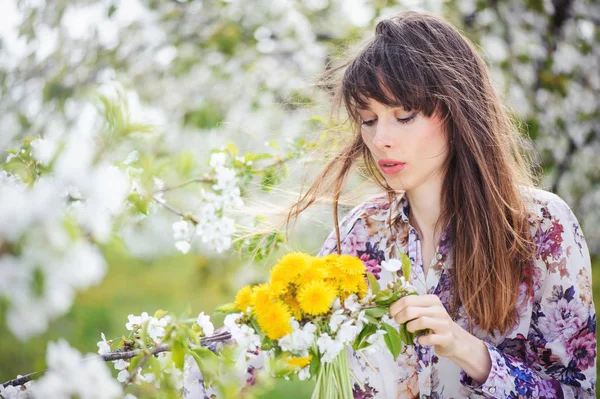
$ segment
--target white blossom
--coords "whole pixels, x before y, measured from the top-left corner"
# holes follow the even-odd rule
[[[336,332],[342,323],[343,323],[348,320],[348,316],[345,315],[343,309],[339,309],[339,310],[334,311],[329,319],[329,327],[331,331],[332,332]]]
[[[110,345],[111,344],[107,341],[104,333],[101,333],[101,336],[102,340],[97,343],[98,349],[98,354],[103,355],[111,352]]]
[[[178,249],[181,253],[186,254],[189,250],[191,247],[191,245],[189,241],[177,241],[175,244],[176,249]]]
[[[34,385],[32,390],[35,398],[62,398],[69,399],[74,396],[84,399],[108,399],[122,397],[122,387],[112,377],[105,363],[101,360],[95,357],[83,359],[80,353],[69,345],[65,340],[62,339],[55,343],[51,342],[48,345],[46,360],[48,370]]]
[[[310,367],[308,366],[305,367],[299,370],[298,375],[299,380],[302,381],[310,379],[311,375],[310,374]]]
[[[341,325],[336,335],[336,340],[344,344],[352,342],[356,337],[360,331],[360,327],[355,324],[353,320],[348,320]]]
[[[324,363],[331,363],[344,347],[343,343],[337,340],[332,339],[327,333],[322,333],[317,340],[319,351],[322,355],[321,361]]]
[[[187,220],[180,220],[180,221],[173,223],[172,227],[173,231],[173,235],[175,240],[185,240],[189,238],[193,227]]]
[[[236,321],[243,315],[240,313],[236,313],[227,315],[224,320],[224,326],[228,327],[233,339],[239,347],[245,350],[255,350],[260,347],[260,338],[251,327],[244,324],[237,324]]]
[[[202,329],[205,336],[211,336],[214,334],[214,330],[215,330],[213,325],[210,321],[210,317],[209,315],[205,315],[202,311],[198,316],[196,322]]]
[[[164,327],[168,324],[169,320],[169,316],[165,316],[160,319],[157,319],[151,316],[149,316],[147,312],[143,312],[140,316],[135,316],[131,314],[128,317],[129,322],[126,325],[127,330],[132,331],[143,327],[147,322],[147,332],[150,337],[156,342],[160,341],[164,337],[165,331]]]
[[[288,351],[296,355],[300,354],[312,347],[314,340],[314,334],[316,331],[316,327],[312,322],[308,322],[302,328],[296,320],[292,318],[291,324],[292,328],[292,332],[283,337],[278,340],[279,345],[284,351]]]
[[[402,269],[402,262],[398,259],[389,259],[389,260],[381,262],[381,266],[386,270],[389,272],[394,273]]]
[[[44,165],[49,165],[55,155],[58,148],[58,143],[53,139],[45,139],[40,138],[33,140],[30,144],[33,149],[33,154],[34,158]]]

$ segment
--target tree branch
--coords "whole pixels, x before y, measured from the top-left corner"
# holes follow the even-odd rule
[[[152,199],[170,211],[182,217],[182,218],[186,218],[193,222],[196,226],[199,222],[194,216],[189,214],[185,214],[177,209],[168,204],[163,200],[156,198],[158,197],[152,196]]]
[[[171,351],[171,345],[159,345],[151,350],[149,353],[145,349],[141,349],[126,351],[117,350],[106,354],[96,356],[92,356],[84,358],[83,361],[94,358],[98,358],[105,361],[126,360],[145,353],[148,355],[155,355],[162,352]],[[216,333],[209,337],[205,337],[201,338],[200,343],[201,346],[206,346],[216,342],[224,342],[231,339],[231,334],[226,331],[222,331]],[[22,385],[36,378],[41,372],[34,372],[6,382],[2,384],[5,388],[8,386],[17,386]],[[144,360],[139,364],[142,366]]]
[[[155,191],[153,194],[157,194],[162,193],[184,187],[190,184],[197,183],[212,184],[216,184],[217,181],[206,176],[202,177],[193,178],[189,180],[184,182],[170,187],[166,187]],[[281,165],[291,160],[292,156],[287,158],[282,158],[275,162],[270,165],[265,166],[264,168],[255,170],[256,173],[260,173],[264,171]]]
[[[169,191],[183,187],[196,182],[200,183],[211,184],[215,184],[218,182],[214,179],[211,179],[207,177],[200,177],[198,178],[194,178],[187,181],[174,186],[168,187],[155,191],[155,194],[159,193],[163,193]]]

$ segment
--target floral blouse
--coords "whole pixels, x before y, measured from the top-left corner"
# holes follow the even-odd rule
[[[491,372],[484,384],[478,385],[452,361],[436,355],[432,346],[405,346],[395,362],[387,348],[367,348],[351,354],[351,367],[361,382],[354,385],[354,398],[595,398],[596,385],[596,318],[592,296],[590,255],[578,221],[566,203],[556,195],[539,189],[523,189],[530,216],[531,233],[537,246],[534,274],[534,297],[527,301],[524,283],[519,296],[519,321],[509,333],[493,336],[475,326],[473,334],[485,342],[492,360]],[[444,231],[426,277],[423,270],[420,237],[409,221],[410,205],[405,196],[399,196],[390,206],[385,195],[360,205],[349,212],[340,225],[342,252],[360,257],[369,271],[379,279],[386,279],[385,272],[380,266],[382,261],[397,257],[398,250],[408,255],[412,264],[411,277],[419,294],[436,294],[447,309],[450,299],[453,261],[451,240]],[[332,231],[318,255],[337,252],[336,238]],[[467,330],[467,320],[464,309],[460,309],[457,323]],[[392,227],[387,223],[391,211]]]
[[[350,367],[357,377],[353,389],[356,398],[596,398],[596,319],[592,295],[590,256],[580,225],[568,205],[556,195],[539,189],[524,189],[523,193],[529,210],[531,232],[537,247],[533,276],[534,296],[526,301],[526,288],[523,282],[518,301],[519,321],[509,333],[492,335],[475,327],[472,333],[486,343],[492,362],[490,374],[484,384],[478,384],[454,363],[446,358],[437,356],[433,346],[405,345],[395,362],[386,346],[376,345],[357,351],[349,350]],[[411,278],[419,294],[436,294],[447,309],[450,300],[453,259],[451,238],[444,231],[426,277],[424,273],[420,237],[409,221],[410,205],[405,196],[400,195],[390,204],[385,196],[376,197],[352,209],[340,223],[341,252],[360,257],[370,272],[382,283],[391,277],[380,265],[382,261],[397,258],[399,252],[406,253],[412,262]],[[318,255],[324,255],[338,251],[334,231],[326,240]],[[467,330],[467,319],[462,307],[455,321]],[[188,371],[188,388],[192,390]]]

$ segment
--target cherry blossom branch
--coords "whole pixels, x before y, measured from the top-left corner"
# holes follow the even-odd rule
[[[126,360],[140,355],[146,352],[146,356],[153,355],[171,350],[171,345],[158,345],[149,352],[145,349],[139,349],[128,351],[119,350],[101,355],[88,357],[82,360],[85,360],[93,358],[98,358],[105,361]],[[209,337],[203,337],[200,341],[200,346],[206,346],[216,342],[223,342],[231,339],[231,334],[226,331],[220,331]],[[2,384],[5,388],[8,386],[17,386],[22,385],[34,379],[42,372],[33,372],[6,382]],[[143,365],[144,359],[141,360],[138,368]]]
[[[218,182],[214,179],[204,176],[202,177],[197,177],[176,185],[156,190],[153,194],[158,194],[184,187],[191,184],[196,183],[211,184],[215,184]],[[286,157],[288,158],[283,158],[261,169],[254,171],[257,173],[265,172],[264,171],[281,165],[291,160],[293,157]]]
[[[154,192],[155,194],[162,193],[184,187],[188,185],[194,183],[215,184],[218,182],[214,179],[213,179],[206,177],[197,177],[199,178],[194,178],[179,184],[169,187],[165,187]]]
[[[190,220],[192,222],[197,225],[199,222],[197,218],[190,214],[187,214],[177,209],[170,205],[163,199],[153,196],[152,199],[156,202],[164,207],[168,210],[182,217],[182,218]]]

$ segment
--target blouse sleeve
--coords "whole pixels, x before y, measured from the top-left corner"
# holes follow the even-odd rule
[[[341,253],[352,255],[356,255],[356,249],[358,242],[363,242],[365,237],[356,236],[356,234],[352,234],[355,226],[358,221],[365,218],[365,213],[368,206],[365,202],[355,207],[346,214],[342,219],[339,224],[341,248]],[[324,242],[324,244],[316,256],[323,256],[337,252],[337,241],[335,229],[333,229]]]
[[[589,251],[578,221],[569,207],[564,201],[557,197],[542,209],[542,221],[534,239],[537,245],[536,264],[545,278],[541,283],[540,292],[536,292],[528,337],[519,336],[527,340],[525,361],[504,353],[500,348],[486,343],[492,362],[491,372],[483,385],[478,385],[465,373],[461,372],[461,383],[466,387],[488,398],[595,398],[596,384],[596,319],[592,294],[591,277],[591,264]]]

